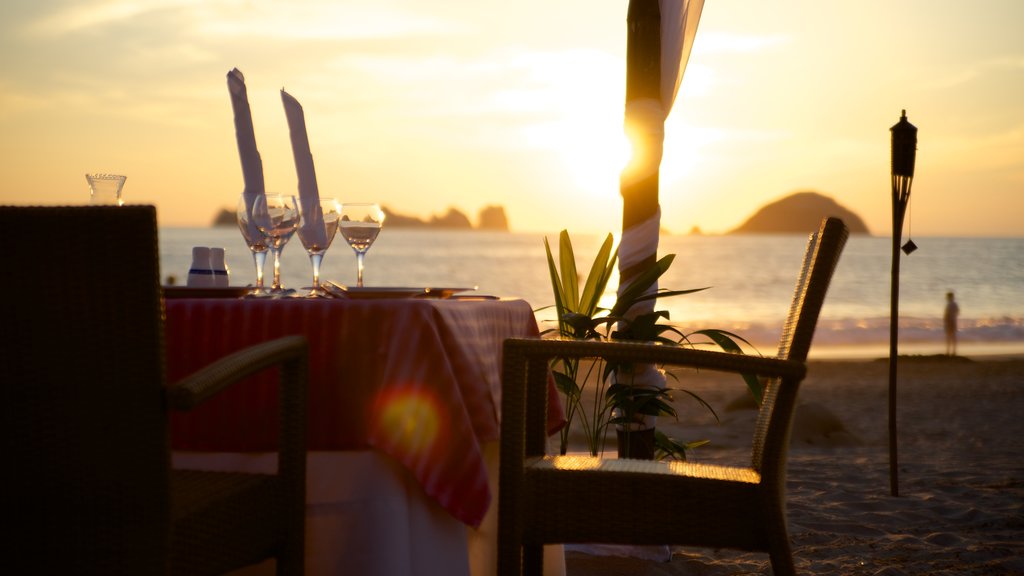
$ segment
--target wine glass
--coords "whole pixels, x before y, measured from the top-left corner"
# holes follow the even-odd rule
[[[379,205],[374,203],[343,203],[339,231],[356,253],[357,261],[357,287],[363,287],[364,256],[377,237],[381,229],[385,216]]]
[[[269,248],[274,257],[273,282],[271,288],[271,293],[277,294],[285,291],[280,282],[280,264],[281,252],[300,224],[300,216],[297,199],[294,195],[267,194],[257,196],[253,203],[252,216],[258,227],[269,239]]]
[[[264,268],[267,252],[270,246],[270,240],[265,233],[261,231],[252,217],[253,202],[247,199],[245,194],[241,194],[236,209],[236,217],[238,225],[245,241],[252,254],[256,269],[256,285],[251,294],[260,295],[265,293],[264,282]],[[253,200],[258,196],[253,195]]]
[[[336,234],[341,213],[341,204],[334,198],[320,198],[318,202],[306,202],[300,201],[301,223],[298,231],[298,235],[303,246],[309,255],[313,271],[313,285],[308,297],[327,297],[326,293],[321,289],[320,278],[320,266],[325,253],[331,244],[333,239]]]

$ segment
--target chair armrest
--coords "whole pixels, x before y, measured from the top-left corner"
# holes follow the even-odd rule
[[[280,408],[278,447],[278,476],[284,479],[286,498],[300,509],[305,501],[306,447],[306,420],[308,397],[308,346],[305,336],[294,335],[281,338],[252,346],[227,356],[182,379],[166,391],[168,402],[172,410],[189,411],[241,379],[276,365],[280,365],[280,386],[279,390]],[[299,513],[299,522],[288,529],[295,534],[302,534],[303,527]]]
[[[299,361],[305,364],[307,346],[305,336],[288,336],[282,338],[255,345],[226,356],[183,378],[168,388],[167,394],[170,407],[179,411],[189,411],[228,387],[246,377],[276,365],[282,365]]]
[[[770,377],[801,379],[806,375],[806,366],[803,362],[717,351],[703,350],[645,342],[623,341],[586,341],[562,339],[513,339],[506,342],[506,350],[511,349],[527,358],[542,358],[547,359],[573,357],[579,358],[600,357],[621,362],[647,363],[694,367],[726,372],[753,374]]]
[[[806,364],[798,361],[769,357],[755,356],[729,352],[708,350],[699,350],[680,347],[673,350],[671,357],[664,360],[655,360],[655,363],[706,369],[727,372],[753,374],[766,377],[789,379],[803,379],[806,374]]]

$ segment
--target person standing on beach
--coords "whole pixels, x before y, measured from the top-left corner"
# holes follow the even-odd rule
[[[946,351],[947,356],[956,356],[957,334],[957,323],[959,312],[959,305],[954,301],[954,292],[950,291],[946,295],[947,302],[944,313],[943,320],[945,333]]]

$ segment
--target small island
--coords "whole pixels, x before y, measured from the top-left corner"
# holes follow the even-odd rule
[[[742,224],[728,234],[755,234],[800,233],[817,229],[823,217],[837,217],[843,220],[851,234],[871,234],[860,217],[831,198],[813,191],[803,191],[794,193],[779,200],[768,204],[759,209]]]
[[[386,206],[381,206],[386,216],[385,221],[388,228],[427,228],[499,231],[506,232],[510,230],[504,207],[492,204],[481,209],[475,226],[463,212],[453,207],[441,216],[433,215],[428,219],[396,213]],[[236,215],[234,210],[225,208],[216,214],[211,225],[216,226],[236,226]]]

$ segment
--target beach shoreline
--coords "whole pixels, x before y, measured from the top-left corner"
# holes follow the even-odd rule
[[[888,360],[810,360],[794,422],[787,480],[787,511],[798,573],[847,575],[910,574],[1024,574],[1024,410],[1024,357],[1017,355],[988,355],[968,358],[935,356],[900,357],[897,381],[898,496],[891,496],[888,425]],[[680,393],[675,399],[680,421],[661,419],[658,428],[682,441],[706,439],[711,443],[690,452],[691,460],[745,466],[755,413],[744,402],[744,384],[734,375],[705,371],[684,373],[671,387],[683,387],[701,396],[717,410],[721,422]],[[766,554],[674,547],[671,562],[594,555],[571,551],[567,553],[568,576],[626,574],[653,575],[681,575],[771,574]]]

